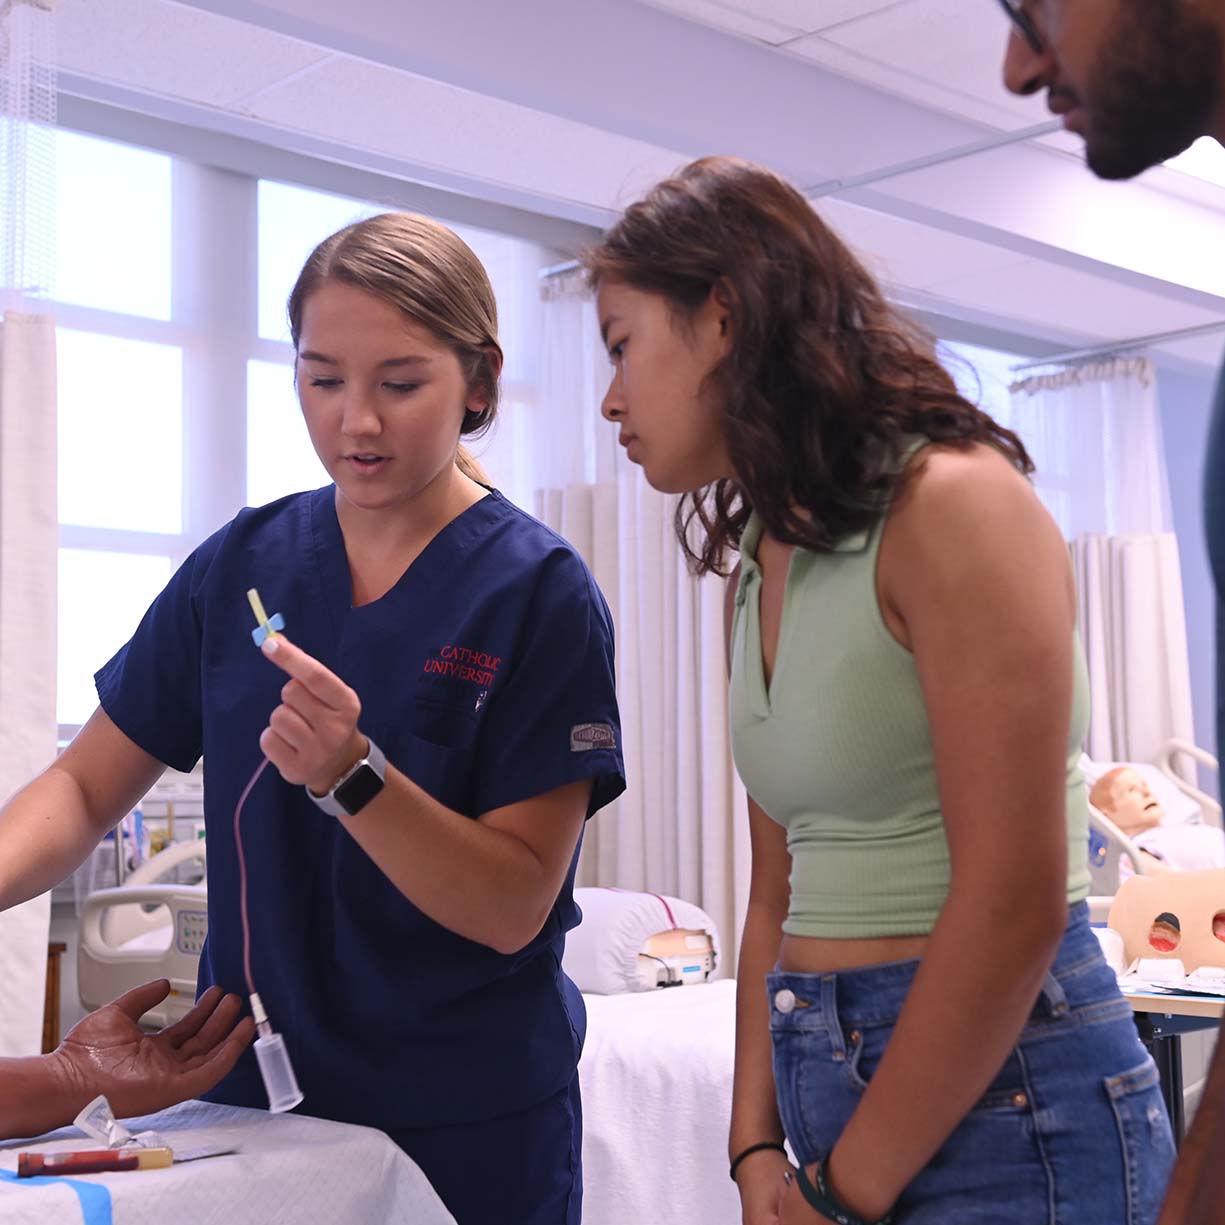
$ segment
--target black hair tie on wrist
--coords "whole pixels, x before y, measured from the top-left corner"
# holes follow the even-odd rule
[[[766,1141],[754,1144],[741,1151],[730,1163],[729,1175],[734,1183],[736,1171],[743,1160],[754,1153],[764,1150],[775,1150],[785,1154],[785,1148],[782,1143]]]

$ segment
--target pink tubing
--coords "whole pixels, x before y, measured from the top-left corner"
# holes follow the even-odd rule
[[[247,881],[245,859],[240,832],[240,818],[243,807],[248,797],[269,761],[265,755],[240,796],[236,806],[234,820],[234,830],[240,877],[240,905],[244,952],[243,957],[245,975],[249,994],[255,994],[250,962],[251,944],[247,897]]]

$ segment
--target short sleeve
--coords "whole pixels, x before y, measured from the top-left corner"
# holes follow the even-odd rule
[[[481,728],[477,756],[475,811],[481,814],[588,778],[594,781],[588,816],[616,798],[625,788],[620,725],[615,691],[614,638],[611,617],[599,589],[582,561],[572,552],[559,550],[546,559],[520,635],[513,667],[505,682],[493,691]]]
[[[202,754],[201,640],[200,593],[221,533],[216,534],[186,560],[146,612],[131,639],[94,676],[101,707],[121,731],[148,754],[180,771],[189,772]]]

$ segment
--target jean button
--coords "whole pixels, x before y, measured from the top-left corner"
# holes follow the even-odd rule
[[[796,1005],[796,995],[789,989],[784,988],[777,991],[774,997],[774,1005],[777,1011],[784,1014],[788,1014],[792,1012]]]
[[[1019,1092],[1013,1095],[1012,1104],[1017,1108],[1025,1108],[1028,1104],[1028,1099],[1026,1093]]]

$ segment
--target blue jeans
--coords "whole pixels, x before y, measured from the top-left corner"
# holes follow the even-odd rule
[[[896,1220],[903,1225],[1154,1225],[1176,1153],[1154,1063],[1140,1043],[1130,1008],[1105,962],[1083,903],[1072,907],[1068,927],[1040,996],[1018,1042],[986,1092],[898,1200]],[[841,973],[801,974],[776,971],[768,975],[775,1075],[781,1119],[797,1159],[806,1164],[828,1155],[858,1103],[885,1050],[919,963],[905,961]]]

